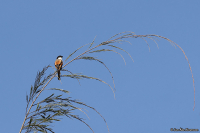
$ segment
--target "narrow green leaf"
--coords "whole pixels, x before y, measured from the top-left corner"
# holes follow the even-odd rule
[[[36,109],[38,112],[38,110],[40,106],[38,102]]]
[[[54,97],[54,93],[49,96],[50,97],[45,98],[45,100],[48,99],[50,99],[53,95]]]
[[[96,35],[95,37],[89,47],[89,48],[93,45],[96,38]]]
[[[113,51],[109,49],[100,49],[102,50],[97,50],[89,52],[89,53],[100,52]]]
[[[30,126],[33,119],[31,118],[30,117],[29,126]]]
[[[99,60],[95,58],[90,56],[84,56],[77,59],[79,59],[92,60],[97,60],[95,61]]]
[[[33,86],[31,85],[30,93],[30,97],[31,97],[33,89]]]
[[[26,95],[26,99],[27,103],[29,102],[27,93]]]
[[[61,91],[65,93],[68,93],[69,95],[70,92],[66,90],[57,88],[50,88],[46,90],[57,90]]]

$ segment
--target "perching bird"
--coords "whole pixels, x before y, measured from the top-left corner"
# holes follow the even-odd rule
[[[56,60],[55,63],[55,68],[57,69],[58,75],[58,80],[60,80],[60,70],[62,70],[62,66],[63,64],[62,57],[64,56],[59,55]]]

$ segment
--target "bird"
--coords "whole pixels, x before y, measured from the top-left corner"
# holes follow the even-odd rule
[[[60,80],[60,70],[62,70],[63,61],[62,60],[63,56],[59,55],[56,60],[55,63],[55,67],[57,70],[58,76],[58,80]]]

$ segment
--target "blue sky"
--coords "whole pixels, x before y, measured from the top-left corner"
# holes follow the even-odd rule
[[[115,100],[111,89],[106,85],[94,80],[81,80],[81,87],[76,80],[66,78],[62,78],[62,85],[56,78],[49,84],[48,88],[55,87],[61,88],[70,91],[70,95],[65,96],[80,100],[92,106],[102,114],[106,120],[111,133],[120,133],[124,132],[129,133],[152,133],[159,132],[166,133],[170,132],[170,128],[183,128],[200,129],[200,94],[199,90],[200,84],[200,63],[199,59],[200,55],[200,47],[199,43],[200,29],[200,23],[199,10],[200,1],[172,0],[165,1],[155,0],[147,1],[149,0],[106,0],[96,1],[88,0],[84,1],[78,0],[68,1],[64,0],[56,1],[51,0],[35,1],[13,1],[8,0],[6,1],[0,1],[0,55],[1,63],[0,67],[1,71],[0,83],[1,105],[0,118],[1,132],[13,133],[19,131],[25,115],[26,100],[25,95],[29,93],[30,87],[34,82],[37,71],[48,65],[53,66],[55,60],[58,55],[63,55],[65,58],[76,49],[85,44],[91,43],[96,35],[95,45],[105,41],[112,36],[118,33],[126,31],[132,31],[139,35],[146,34],[154,34],[163,36],[168,38],[175,42],[182,47],[188,57],[194,75],[196,90],[196,109],[193,111],[194,94],[192,78],[187,62],[182,52],[178,48],[174,48],[170,43],[162,39],[158,40],[159,50],[153,40],[147,39],[151,49],[150,53],[147,45],[143,39],[126,39],[132,43],[115,44],[124,49],[130,53],[133,58],[134,64],[126,53],[121,53],[126,60],[126,66],[120,56],[114,53],[100,53],[95,55],[105,63],[113,74],[116,86],[116,100]],[[100,78],[112,85],[112,80],[106,68],[96,62],[88,61],[77,61],[68,65],[67,68],[74,73],[79,73]],[[91,132],[89,128],[79,121],[63,118],[61,122],[55,123],[53,128],[56,133],[80,133]],[[107,132],[106,126],[102,118],[92,110],[87,109],[90,120],[82,113],[77,112],[92,128],[97,133]],[[83,49],[75,55],[81,54],[85,49]],[[52,72],[55,70],[51,69],[48,71]]]

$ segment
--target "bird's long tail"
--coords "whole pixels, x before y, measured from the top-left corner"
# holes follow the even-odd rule
[[[58,80],[60,80],[60,70],[58,70]]]

